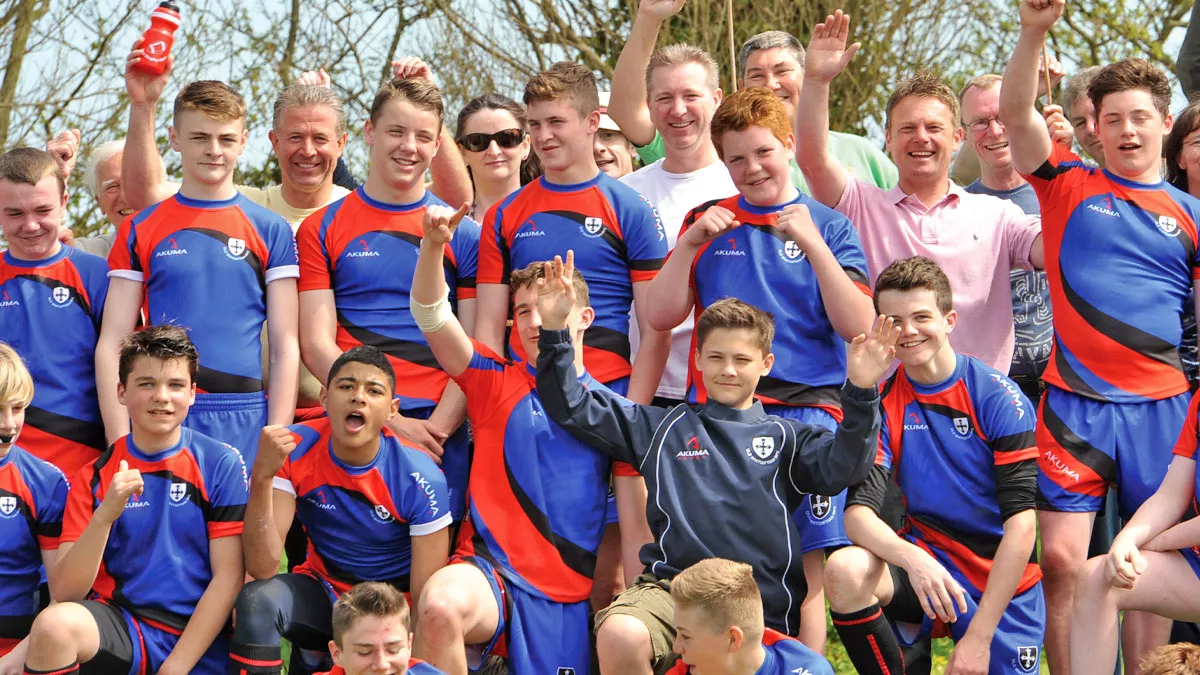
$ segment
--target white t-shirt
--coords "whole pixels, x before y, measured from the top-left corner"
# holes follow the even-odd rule
[[[656,208],[667,235],[669,248],[675,247],[684,219],[691,210],[704,203],[734,195],[738,192],[722,162],[717,161],[706,167],[689,173],[671,173],[663,169],[663,159],[621,178],[621,182],[633,188],[649,200]],[[683,322],[672,331],[670,355],[656,394],[662,398],[685,399],[694,317],[691,313]],[[635,312],[630,331],[631,352],[635,359],[640,343]]]

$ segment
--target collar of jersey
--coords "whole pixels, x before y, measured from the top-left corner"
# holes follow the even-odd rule
[[[134,442],[132,432],[126,438],[126,446],[129,453],[133,456],[144,461],[151,462],[159,461],[175,454],[186,445],[191,439],[191,430],[183,428],[180,435],[179,441],[173,446],[152,454],[147,453],[136,446]]]
[[[745,200],[745,196],[738,195],[738,207],[749,213],[759,215],[768,215],[778,213],[788,206],[795,204],[802,204],[806,203],[806,198],[802,191],[797,190],[797,197],[789,202],[773,206],[762,206],[754,205]]]
[[[230,207],[236,204],[243,196],[239,193],[235,193],[235,196],[226,200],[204,200],[188,198],[178,192],[173,196],[179,204],[186,207],[201,209],[221,209]]]
[[[47,258],[39,260],[21,260],[12,255],[10,250],[4,250],[3,255],[5,263],[15,267],[28,268],[34,268],[48,266],[58,262],[70,256],[72,247],[62,243],[59,252]]]
[[[1141,190],[1159,190],[1163,188],[1165,184],[1163,180],[1153,183],[1141,183],[1124,178],[1113,173],[1106,168],[1102,169],[1105,176],[1112,181],[1126,187]]]
[[[956,356],[956,365],[950,376],[941,382],[933,385],[924,385],[916,382],[909,378],[907,374],[905,375],[915,392],[926,395],[931,395],[939,393],[949,388],[963,376],[967,362],[966,357],[959,352]]]
[[[561,184],[553,183],[546,179],[544,175],[538,178],[539,184],[543,187],[553,192],[563,193],[578,192],[598,184],[606,174],[599,172],[595,177],[583,182],[571,184]]]
[[[717,402],[709,398],[704,405],[704,410],[708,417],[723,421],[746,423],[754,422],[762,419],[767,416],[761,402],[756,398],[749,408],[742,410],[736,409]]]
[[[355,191],[358,196],[366,205],[383,211],[400,213],[414,210],[428,204],[430,200],[431,194],[427,189],[420,199],[411,203],[397,204],[379,201],[371,198],[366,192],[363,186],[359,186]]]
[[[381,460],[386,450],[388,443],[388,436],[381,432],[380,437],[380,444],[376,456],[367,465],[357,466],[353,466],[346,463],[337,457],[332,446],[332,433],[328,441],[328,454],[332,463],[338,468],[352,475],[361,475],[373,469]]]

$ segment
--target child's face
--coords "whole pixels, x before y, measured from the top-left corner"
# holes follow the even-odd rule
[[[750,203],[757,206],[775,206],[785,202],[794,195],[790,174],[790,160],[795,152],[791,134],[787,138],[786,142],[780,141],[768,128],[753,125],[739,131],[730,130],[721,135],[723,161],[739,193]]]
[[[27,403],[22,400],[9,399],[0,401],[0,455],[6,454],[16,441],[23,427]]]
[[[158,436],[169,434],[182,425],[195,398],[195,385],[189,372],[187,359],[182,358],[162,359],[146,356],[136,358],[125,382],[118,384],[119,402],[126,406],[133,427],[151,435]]]
[[[923,288],[904,291],[896,290],[882,290],[876,298],[880,315],[893,317],[901,332],[896,348],[896,357],[909,369],[928,365],[945,344],[956,323],[957,317],[954,309],[944,315],[938,307],[934,291]]]
[[[672,648],[690,668],[689,672],[693,675],[724,675],[729,669],[731,656],[737,649],[730,631],[715,632],[698,609],[685,609],[676,604],[675,615],[676,637]]]
[[[696,365],[701,374],[709,398],[724,405],[736,408],[745,408],[750,405],[760,378],[768,372],[774,360],[773,354],[765,354],[755,339],[755,335],[751,330],[742,328],[732,329],[719,328],[711,331],[697,350]]]
[[[346,671],[347,675],[400,675],[406,672],[411,653],[411,635],[400,617],[363,616],[355,621],[342,637],[343,646],[331,641],[329,645],[333,661]]]

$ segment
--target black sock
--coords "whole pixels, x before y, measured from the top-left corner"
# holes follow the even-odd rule
[[[253,645],[233,642],[230,649],[231,664],[236,668],[231,672],[235,672],[239,675],[276,675],[282,673],[283,666],[282,655],[282,648],[277,646]]]
[[[77,660],[69,665],[64,667],[47,670],[36,670],[31,668],[26,664],[22,670],[25,675],[69,675],[73,673],[78,673],[80,668]]]
[[[879,604],[875,603],[865,609],[847,614],[831,612],[833,623],[856,670],[862,675],[904,675],[904,666],[901,650],[890,625],[885,617]]]

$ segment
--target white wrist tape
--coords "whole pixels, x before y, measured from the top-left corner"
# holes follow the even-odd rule
[[[450,320],[454,318],[453,312],[448,299],[449,289],[447,288],[444,293],[435,303],[428,305],[420,303],[410,297],[410,311],[419,329],[425,333],[432,333],[438,331]]]

